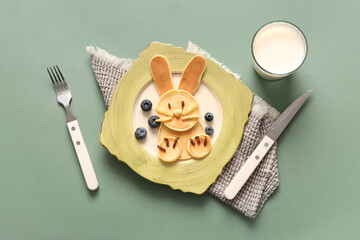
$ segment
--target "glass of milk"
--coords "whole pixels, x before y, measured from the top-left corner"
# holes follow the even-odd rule
[[[305,36],[299,28],[289,22],[281,21],[274,21],[265,25],[258,30],[255,35],[252,42],[252,58],[255,71],[262,77],[266,79],[273,80],[280,79],[290,75],[294,72],[301,66],[305,59],[307,54],[307,42]]]

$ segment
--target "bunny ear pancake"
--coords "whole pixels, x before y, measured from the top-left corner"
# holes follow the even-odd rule
[[[160,95],[162,95],[168,91],[174,89],[174,88],[171,75],[170,66],[168,61],[164,56],[160,55],[156,55],[151,59],[150,64],[151,73]]]
[[[196,90],[200,84],[201,78],[206,66],[206,62],[203,56],[194,56],[187,65],[183,73],[180,81],[179,88],[188,92],[192,95]]]

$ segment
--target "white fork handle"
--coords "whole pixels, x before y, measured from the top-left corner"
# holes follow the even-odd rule
[[[229,199],[230,200],[234,198],[241,189],[253,172],[275,142],[272,139],[267,136],[265,136],[250,156],[246,161],[239,171],[232,180],[225,190],[224,193],[225,198]]]
[[[77,120],[73,120],[75,121],[68,122],[67,125],[69,132],[71,136],[72,140],[81,168],[84,177],[86,182],[86,184],[89,190],[96,190],[99,186],[98,182],[92,163],[84,140]]]

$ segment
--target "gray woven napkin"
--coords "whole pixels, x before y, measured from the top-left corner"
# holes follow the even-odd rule
[[[241,212],[248,217],[254,219],[260,211],[268,198],[279,184],[276,148],[277,150],[277,143],[275,143],[241,190],[233,200],[227,200],[224,196],[224,190],[263,137],[267,130],[278,116],[278,112],[259,97],[255,95],[253,101],[252,109],[247,123],[245,126],[244,133],[240,144],[236,152],[232,158],[223,169],[215,182],[211,185],[207,191],[235,209]],[[108,108],[111,97],[116,84],[129,69],[132,63],[132,59],[121,58],[111,55],[102,49],[89,46],[86,48],[90,56],[93,71],[103,96],[105,104]],[[227,71],[233,74],[236,78],[240,79],[240,75],[233,73],[224,65],[218,62],[208,53],[189,41],[187,51],[203,55],[215,61]]]

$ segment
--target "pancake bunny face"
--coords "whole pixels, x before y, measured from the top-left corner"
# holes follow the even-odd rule
[[[150,60],[150,67],[152,75],[158,91],[161,96],[156,110],[160,117],[157,121],[162,123],[159,132],[159,140],[158,151],[160,159],[166,162],[173,162],[179,159],[181,160],[193,158],[201,158],[206,156],[211,150],[211,142],[209,136],[205,135],[202,127],[198,120],[200,117],[199,104],[192,95],[196,90],[200,84],[202,75],[205,69],[206,61],[202,56],[196,56],[190,60],[183,73],[180,81],[179,88],[175,90],[172,79],[169,62],[164,56],[156,55]]]
[[[192,95],[190,95],[187,91],[174,89],[167,92],[162,96],[156,109],[160,117],[160,121],[167,127],[175,131],[185,131],[193,127],[197,122],[200,116],[199,109],[199,105]]]

